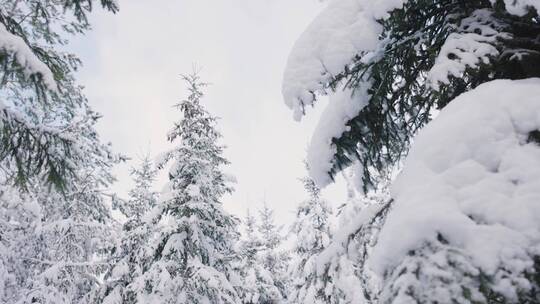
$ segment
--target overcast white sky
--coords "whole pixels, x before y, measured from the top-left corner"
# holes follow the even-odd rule
[[[220,128],[224,136],[223,142],[227,145],[226,156],[233,164],[226,170],[237,177],[236,193],[224,199],[226,210],[243,217],[246,207],[258,208],[264,198],[275,209],[278,222],[285,224],[291,221],[295,205],[305,198],[301,183],[297,179],[305,174],[302,162],[310,136],[322,107],[301,123],[293,121],[291,112],[283,103],[280,90],[282,75],[288,54],[295,40],[321,8],[322,4],[317,0],[239,0],[231,1],[209,0],[131,0],[119,2],[122,10],[116,15],[99,12],[92,17],[94,31],[72,44],[85,63],[79,77],[93,106],[105,116],[98,126],[103,139],[112,142],[115,150],[134,159],[114,171],[119,179],[113,188],[123,195],[132,184],[127,169],[138,162],[138,158],[149,150],[153,156],[167,149],[166,134],[173,122],[181,116],[171,106],[185,96],[184,86],[178,74],[191,72],[193,63],[203,67],[201,74],[204,80],[212,83],[203,102],[211,113],[221,117]],[[335,207],[343,202],[345,191],[340,185],[325,190],[325,196],[333,201]],[[163,180],[156,187],[161,188]]]

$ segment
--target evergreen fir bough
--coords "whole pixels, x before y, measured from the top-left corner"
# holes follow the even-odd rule
[[[34,175],[42,177],[49,183],[60,189],[65,188],[65,183],[75,177],[77,169],[72,165],[85,156],[74,136],[81,124],[92,124],[100,117],[95,113],[87,113],[87,101],[82,92],[82,88],[77,85],[73,74],[82,63],[74,54],[66,53],[60,50],[69,42],[67,36],[85,33],[90,27],[87,15],[92,11],[95,1],[87,0],[45,1],[31,0],[25,1],[7,0],[0,3],[0,91],[2,95],[0,106],[0,159],[8,159],[15,169],[13,181],[24,187]],[[119,8],[114,0],[101,0],[99,4],[109,11],[116,12]]]
[[[463,1],[459,0],[408,0],[396,9],[392,9],[377,21],[381,28],[376,48],[358,52],[352,60],[337,73],[325,72],[318,87],[305,87],[312,93],[311,97],[300,96],[296,97],[304,105],[312,104],[318,93],[327,93],[344,87],[360,91],[367,87],[368,98],[366,106],[354,117],[346,122],[346,132],[332,140],[335,150],[332,169],[327,173],[333,176],[356,161],[361,162],[365,190],[375,187],[372,177],[374,171],[382,171],[397,164],[408,149],[412,138],[418,130],[430,121],[432,113],[443,108],[458,95],[474,88],[480,84],[496,79],[520,79],[540,76],[540,58],[537,37],[540,33],[538,12],[532,7],[520,2],[511,4],[512,1],[492,0]],[[391,2],[379,1],[381,7],[391,6]],[[359,18],[370,18],[360,14]]]

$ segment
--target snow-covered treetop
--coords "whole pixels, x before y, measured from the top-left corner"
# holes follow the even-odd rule
[[[534,266],[534,256],[540,256],[540,143],[538,134],[540,129],[540,78],[516,81],[498,80],[482,84],[474,90],[462,95],[443,109],[437,118],[420,131],[405,163],[403,171],[392,186],[392,195],[395,201],[369,260],[370,266],[381,276],[385,276],[413,252],[418,256],[432,244],[441,244],[464,256],[472,266],[494,280],[489,287],[510,301],[515,303],[519,293],[528,291],[532,286],[523,277]],[[432,257],[439,265],[443,265],[445,257],[442,251]],[[451,303],[451,299],[439,299],[445,303]]]
[[[222,155],[224,147],[218,143],[221,135],[216,128],[217,118],[211,115],[202,105],[200,101],[204,95],[201,89],[208,84],[201,82],[197,73],[182,76],[188,86],[189,96],[175,106],[182,111],[183,117],[180,121],[175,123],[174,127],[168,134],[168,141],[178,144],[176,148],[163,154],[157,166],[163,168],[169,161],[173,161],[169,171],[169,187],[172,192],[164,194],[162,200],[166,201],[172,197],[184,197],[188,200],[204,198],[209,201],[218,202],[221,196],[233,190],[228,185],[226,177],[220,167],[229,163]]]
[[[164,154],[158,164],[159,169],[169,165],[168,174],[169,179],[160,196],[155,208],[150,212],[160,227],[152,237],[153,245],[151,257],[140,278],[136,278],[137,290],[137,299],[141,301],[165,303],[238,303],[238,296],[228,276],[232,268],[231,261],[234,255],[234,244],[238,238],[236,227],[239,221],[224,210],[221,200],[223,195],[233,190],[227,183],[228,179],[221,170],[228,161],[222,156],[224,147],[219,144],[220,134],[216,127],[217,118],[208,113],[201,103],[201,99],[204,95],[202,88],[207,85],[200,80],[199,76],[195,73],[182,76],[187,86],[188,97],[176,104],[182,115],[168,134],[168,139],[175,147]]]
[[[140,219],[144,214],[155,206],[157,202],[157,192],[153,191],[152,187],[157,175],[157,169],[148,155],[146,155],[141,161],[140,166],[131,168],[131,173],[135,186],[128,191],[129,199],[126,201],[119,199],[114,200],[113,208],[116,204],[121,212],[129,218]]]
[[[332,211],[329,203],[320,196],[320,189],[316,185],[311,178],[302,178],[305,190],[309,194],[309,198],[303,202],[297,207],[296,214],[296,219],[291,228],[291,230],[296,237],[295,251],[300,254],[309,256],[319,252],[327,246],[330,241],[330,226]]]
[[[278,227],[275,223],[274,215],[274,211],[264,201],[263,207],[259,211],[259,216],[260,222],[257,228],[261,235],[263,244],[269,249],[276,249],[281,242],[283,238],[280,233],[281,227]]]

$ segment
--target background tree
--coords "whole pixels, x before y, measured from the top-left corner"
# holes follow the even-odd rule
[[[275,303],[286,299],[288,295],[289,281],[287,274],[287,269],[290,258],[289,252],[285,249],[281,247],[284,237],[281,233],[281,227],[276,226],[273,214],[274,211],[269,207],[265,201],[262,208],[259,211],[259,221],[258,230],[261,236],[261,249],[259,254],[260,262],[266,271],[271,274],[273,284],[280,292],[280,298],[274,299],[268,303]]]
[[[12,186],[9,182],[2,184],[2,222],[7,223],[6,245],[9,249],[11,262],[9,272],[16,281],[15,285],[8,286],[11,291],[5,294],[7,303],[33,303],[37,301],[41,303],[89,303],[90,291],[100,285],[99,276],[108,269],[109,264],[107,259],[116,236],[116,223],[110,214],[110,210],[105,200],[104,192],[113,180],[109,168],[120,159],[109,151],[107,146],[101,145],[90,127],[88,133],[78,133],[78,141],[87,143],[92,149],[85,158],[72,165],[77,169],[77,179],[65,184],[62,193],[46,184],[40,177],[29,180],[24,191]]]
[[[256,218],[250,213],[248,208],[246,217],[244,221],[244,232],[238,246],[238,251],[239,259],[235,266],[237,272],[239,277],[239,283],[237,289],[242,302],[246,304],[268,303],[272,303],[281,298],[281,291],[275,286],[272,274],[262,265],[260,254],[262,250],[262,241],[257,229],[258,224]]]
[[[93,293],[93,301],[97,303],[137,303],[137,287],[133,285],[134,279],[142,275],[145,266],[149,264],[152,253],[152,248],[148,246],[153,233],[156,233],[156,221],[151,211],[156,206],[159,194],[152,189],[157,174],[157,170],[147,154],[142,160],[138,168],[132,168],[131,173],[135,185],[128,193],[129,197],[127,201],[116,199],[118,207],[127,218],[122,230],[119,242],[111,254],[113,265],[105,275],[105,283]]]
[[[296,241],[293,248],[293,262],[289,272],[292,279],[290,295],[288,301],[291,303],[328,303],[321,277],[318,276],[316,259],[319,253],[321,252],[329,245],[331,237],[330,232],[330,223],[332,211],[329,205],[325,200],[321,198],[320,190],[310,178],[303,178],[302,181],[309,198],[300,204],[297,208],[295,221],[292,225],[291,232],[295,237]]]
[[[168,135],[169,142],[176,143],[176,148],[165,153],[158,167],[162,168],[170,163],[170,168],[168,172],[169,180],[156,207],[157,217],[160,221],[159,226],[152,238],[153,249],[150,260],[143,268],[143,275],[135,280],[134,287],[137,293],[137,301],[144,302],[189,303],[239,303],[239,298],[229,279],[231,273],[234,245],[238,236],[236,229],[237,220],[222,209],[221,197],[233,190],[226,183],[226,179],[220,168],[229,162],[222,156],[224,147],[217,143],[221,136],[215,126],[217,119],[209,114],[200,102],[203,95],[202,88],[207,85],[201,82],[198,75],[194,74],[183,76],[189,91],[188,98],[177,104],[184,118],[176,123]]]

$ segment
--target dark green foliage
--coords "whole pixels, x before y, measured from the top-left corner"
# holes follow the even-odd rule
[[[329,86],[334,89],[343,81],[352,89],[367,81],[371,84],[368,92],[371,97],[367,106],[354,118],[346,124],[351,128],[339,138],[332,140],[337,148],[333,167],[330,173],[333,176],[357,159],[363,164],[365,188],[371,188],[374,183],[371,172],[381,171],[391,165],[396,164],[407,151],[412,138],[430,119],[430,114],[443,108],[458,95],[490,80],[504,78],[517,79],[540,76],[540,44],[536,38],[540,33],[539,15],[532,11],[527,15],[519,17],[508,14],[501,0],[494,7],[489,0],[412,0],[407,2],[403,8],[393,11],[388,19],[379,21],[385,27],[380,40],[385,42],[380,55],[374,60],[365,63],[360,60],[364,54],[358,54],[356,60],[347,67],[344,72],[334,77]],[[479,9],[489,10],[493,17],[494,29],[508,34],[508,38],[498,38],[493,44],[501,55],[492,57],[488,63],[482,63],[473,68],[469,66],[461,77],[450,76],[449,83],[435,88],[429,85],[427,76],[449,35],[458,32],[461,22]],[[453,54],[449,54],[449,59],[455,59]]]

